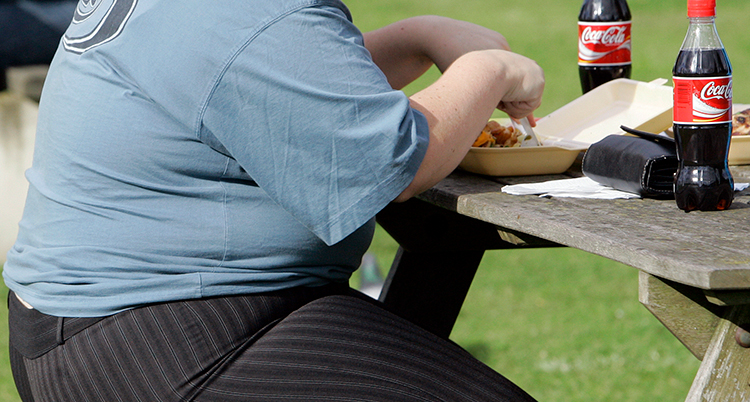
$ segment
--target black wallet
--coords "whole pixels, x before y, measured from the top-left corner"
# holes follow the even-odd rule
[[[582,163],[583,174],[597,182],[620,190],[638,194],[644,197],[666,197],[674,195],[673,185],[674,175],[678,167],[675,142],[672,138],[635,130],[622,126],[622,129],[637,136],[619,135],[610,135],[590,146],[584,155]]]

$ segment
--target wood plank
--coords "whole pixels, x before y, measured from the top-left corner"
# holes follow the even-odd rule
[[[410,251],[423,252],[456,251],[498,249],[513,247],[513,245],[503,241],[494,225],[475,219],[455,213],[448,209],[434,205],[419,199],[412,199],[402,203],[393,203],[384,208],[377,216],[377,221],[394,239],[400,246]]]
[[[453,208],[461,214],[562,245],[573,247],[618,261],[663,278],[703,289],[750,289],[750,190],[737,194],[730,210],[718,212],[696,212],[686,213],[678,209],[672,200],[639,199],[629,200],[596,200],[557,198],[542,198],[535,196],[511,196],[501,192],[502,183],[457,172],[430,190],[426,197],[457,200],[452,203],[442,203],[445,208]],[[471,189],[478,179],[480,183],[478,192]]]
[[[750,165],[741,165],[737,166],[729,166],[732,173],[733,177],[736,182],[743,182],[747,183],[750,182]]]
[[[719,306],[732,306],[737,305],[750,304],[750,291],[746,290],[705,290],[704,292],[709,302]]]
[[[742,347],[734,340],[738,326],[747,326],[750,321],[750,305],[729,307],[726,315],[720,322],[709,347],[700,366],[687,398],[685,402],[724,401],[750,401],[750,386],[748,382],[750,378],[750,350]]]
[[[640,271],[639,276],[639,301],[679,340],[691,351],[696,358],[703,360],[705,354],[708,349],[714,333],[724,312],[722,308],[709,302],[701,290],[661,279]]]

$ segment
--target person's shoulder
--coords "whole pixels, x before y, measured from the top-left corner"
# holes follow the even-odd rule
[[[290,13],[303,10],[310,8],[319,8],[326,7],[340,10],[350,22],[353,19],[347,6],[342,1],[336,0],[284,0],[280,2],[285,13]]]

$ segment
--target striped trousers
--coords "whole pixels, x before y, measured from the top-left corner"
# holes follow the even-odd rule
[[[450,341],[439,337],[387,311],[378,303],[347,289],[294,289],[259,295],[213,298],[166,303],[137,308],[101,319],[61,319],[24,308],[11,293],[9,311],[11,363],[17,386],[24,402],[233,401],[534,401],[528,394]]]

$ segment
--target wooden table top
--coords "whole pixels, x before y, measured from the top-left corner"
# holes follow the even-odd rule
[[[674,200],[639,199],[621,200],[602,200],[563,198],[541,198],[535,195],[517,196],[501,193],[501,187],[506,184],[526,183],[580,176],[580,171],[574,167],[564,175],[504,178],[485,177],[457,171],[418,198],[473,218],[494,224],[500,229],[523,233],[562,245],[576,248],[615,260],[662,278],[707,290],[750,289],[750,189],[736,194],[730,210],[716,212],[685,212],[677,208]],[[736,182],[750,182],[750,166],[736,166],[731,169]]]

